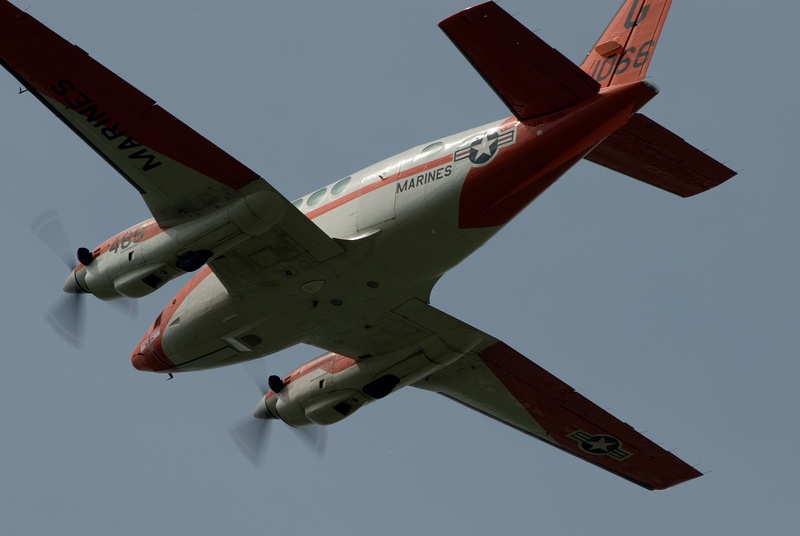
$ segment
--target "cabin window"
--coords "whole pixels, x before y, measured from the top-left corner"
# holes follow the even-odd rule
[[[436,153],[441,150],[445,145],[441,142],[435,142],[425,147],[420,153],[419,157],[423,157],[430,156]]]
[[[307,203],[308,206],[313,206],[318,204],[325,196],[327,192],[327,188],[322,188],[314,193],[308,198]]]
[[[346,189],[348,185],[351,180],[351,176],[348,176],[338,181],[332,188],[331,193],[333,195],[338,195],[342,193]]]

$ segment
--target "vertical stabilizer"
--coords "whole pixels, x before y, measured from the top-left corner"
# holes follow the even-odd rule
[[[589,53],[581,68],[604,87],[630,83],[644,79],[672,0],[626,0],[621,8]]]

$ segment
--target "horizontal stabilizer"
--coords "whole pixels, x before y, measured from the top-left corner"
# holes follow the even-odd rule
[[[642,114],[635,114],[626,125],[612,134],[589,153],[585,158],[590,161],[680,196],[689,197],[718,186],[737,173],[698,149],[667,129]]]
[[[440,27],[518,119],[525,120],[549,114],[576,104],[594,96],[599,92],[600,84],[559,52],[551,47],[493,2],[488,2],[465,10],[440,22]]]

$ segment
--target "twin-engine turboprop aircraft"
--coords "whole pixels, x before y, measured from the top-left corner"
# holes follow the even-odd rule
[[[152,323],[133,352],[132,363],[138,370],[168,373],[203,370],[252,360],[304,342],[330,352],[282,378],[273,376],[253,415],[260,419],[279,419],[294,427],[335,423],[369,403],[406,386],[434,391],[649,489],[663,489],[701,475],[698,471],[659,447],[496,338],[429,305],[430,292],[438,279],[489,239],[572,166],[583,158],[681,196],[691,196],[717,186],[735,174],[638,111],[659,91],[644,78],[670,5],[670,0],[627,0],[581,65],[575,65],[490,1],[442,20],[440,27],[513,113],[511,117],[415,147],[355,173],[291,203],[268,182],[188,127],[132,86],[7,1],[0,3],[0,61],[25,87],[108,162],[139,192],[153,216],[90,250],[82,248],[63,289],[76,295],[91,293],[103,300],[147,295],[186,271],[196,273]]]

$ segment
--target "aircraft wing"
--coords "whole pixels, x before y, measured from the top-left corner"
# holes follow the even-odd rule
[[[494,2],[488,2],[462,11],[442,21],[439,26],[518,119],[525,120],[552,113],[591,98],[598,93],[600,85],[580,68],[525,27]]]
[[[437,392],[466,406],[648,489],[664,489],[697,477],[701,473],[578,393],[571,387],[502,342],[418,300],[412,300],[393,311],[415,325],[434,330],[446,341],[449,334],[471,330],[481,340],[469,352],[458,360],[412,385],[419,388]]]
[[[159,106],[150,98],[33,18],[6,1],[0,1],[0,63],[49,109],[122,175],[141,195],[159,225],[168,228],[215,210],[254,192],[269,191],[271,198],[281,200],[284,217],[278,225],[318,259],[330,257],[343,250],[337,245],[258,175]]]

